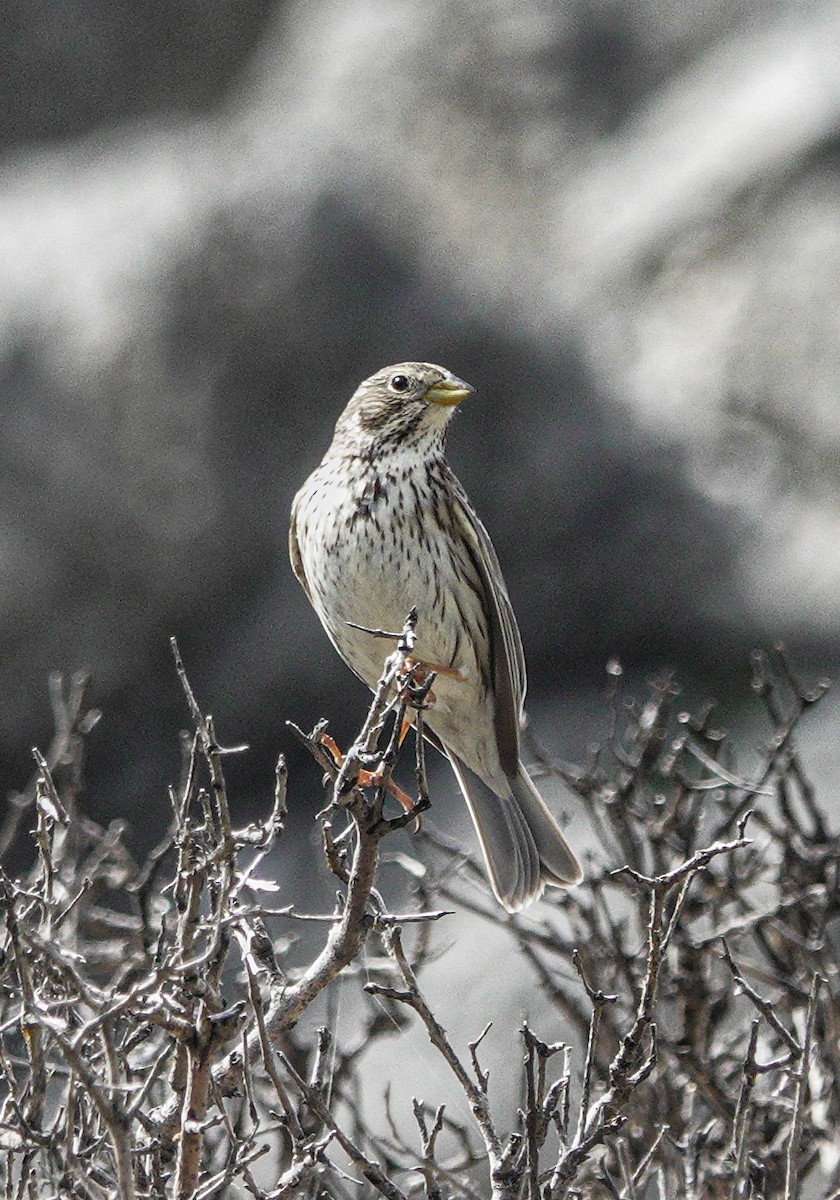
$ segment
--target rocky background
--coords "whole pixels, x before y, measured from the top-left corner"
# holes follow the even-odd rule
[[[801,663],[829,672],[840,655],[840,5],[718,1],[699,6],[611,0],[425,0],[61,0],[3,0],[0,87],[0,782],[9,792],[30,775],[29,746],[49,740],[48,671],[90,669],[105,717],[93,739],[88,775],[96,815],[125,812],[141,832],[165,819],[165,785],[178,769],[177,729],[187,721],[167,643],[177,633],[195,687],[226,741],[249,741],[253,752],[230,766],[241,796],[268,792],[274,756],[291,745],[282,721],[334,716],[340,733],[361,718],[365,697],[330,648],[286,564],[287,515],[292,494],[326,447],[335,417],[359,380],[386,362],[415,357],[442,362],[479,388],[451,430],[451,457],[495,539],[524,632],[535,708],[556,707],[549,748],[572,758],[589,741],[585,714],[612,654],[641,675],[670,664],[699,689],[745,691],[748,648],[783,637]]]

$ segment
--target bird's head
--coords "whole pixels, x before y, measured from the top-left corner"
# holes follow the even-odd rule
[[[415,448],[421,451],[428,446],[442,445],[445,429],[457,405],[475,389],[443,368],[430,363],[406,362],[382,369],[361,384],[337,423],[334,447],[352,453],[378,454],[403,448]]]

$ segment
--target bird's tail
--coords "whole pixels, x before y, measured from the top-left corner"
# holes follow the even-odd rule
[[[582,869],[558,825],[521,763],[516,778],[508,782],[510,790],[508,796],[499,796],[449,751],[448,755],[475,824],[494,894],[507,911],[515,912],[539,897],[545,885],[570,887],[582,880]]]

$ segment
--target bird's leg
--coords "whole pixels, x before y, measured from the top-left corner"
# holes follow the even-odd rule
[[[339,769],[343,766],[346,757],[340,750],[336,742],[329,734],[323,732],[318,735],[319,742],[331,755]],[[357,775],[358,784],[362,787],[371,787],[378,786],[383,783],[384,768],[380,765],[374,773],[361,768]],[[415,803],[392,779],[384,780],[386,789],[400,804],[407,811],[412,811],[415,807]],[[400,735],[400,746],[405,736],[401,728]]]
[[[413,685],[418,694],[412,707],[427,707],[433,704],[436,698],[431,686],[435,676],[442,675],[464,683],[466,677],[456,668],[420,661],[407,657],[400,675],[402,684]],[[417,804],[391,779],[383,780],[385,769],[383,763],[373,772],[360,768],[357,778],[359,785],[363,787],[379,786],[384,782],[387,790],[407,812],[413,811]],[[329,734],[321,732],[318,740],[330,754],[339,770],[343,765],[346,757]],[[404,715],[397,739],[397,747],[401,748],[413,722]]]
[[[424,709],[430,707],[436,700],[432,687],[435,676],[441,673],[463,680],[463,676],[453,668],[437,667],[422,661],[416,660],[409,656],[406,659],[400,674],[402,684],[409,691],[409,705],[416,709]],[[400,749],[413,723],[408,717],[403,716],[397,742]]]
[[[417,660],[409,656],[405,661],[401,674],[401,679],[414,687],[419,693],[419,698],[413,703],[414,707],[422,706],[427,707],[433,704],[437,698],[431,687],[435,677],[441,675],[459,682],[465,682],[467,677],[455,668],[432,663],[422,660]],[[400,734],[400,746],[404,739],[407,729],[403,728]]]
[[[418,693],[410,702],[414,708],[427,708],[434,704],[436,698],[432,685],[436,676],[442,675],[460,682],[466,682],[466,676],[455,668],[416,659],[408,655],[401,672],[401,680]],[[398,746],[401,747],[413,723],[404,716],[398,737]]]
[[[466,682],[466,676],[456,668],[428,662],[424,660],[418,660],[408,657],[405,664],[405,674],[413,673],[416,682],[422,684],[426,675],[431,674],[444,676],[460,682]]]

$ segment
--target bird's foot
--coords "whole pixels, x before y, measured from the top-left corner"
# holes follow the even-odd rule
[[[418,660],[408,657],[405,664],[405,674],[413,673],[415,681],[422,684],[427,676],[432,674],[454,679],[459,682],[466,682],[466,676],[456,668],[428,662],[424,660]]]
[[[415,801],[402,790],[393,780],[384,778],[385,774],[384,765],[380,765],[374,772],[359,768],[357,779],[358,785],[364,788],[381,786],[383,782],[388,793],[394,797],[407,812],[413,812],[416,807]],[[319,736],[319,742],[329,753],[333,759],[337,768],[341,768],[344,764],[346,756],[342,753],[334,739],[328,734],[322,732]],[[400,734],[400,745],[408,730],[410,723],[404,721]]]
[[[401,675],[402,680],[407,684],[412,697],[410,701],[412,707],[423,708],[431,706],[437,698],[432,686],[436,677],[442,676],[461,682],[466,682],[466,677],[458,669],[407,657]],[[405,731],[402,731],[400,741],[404,738]]]

